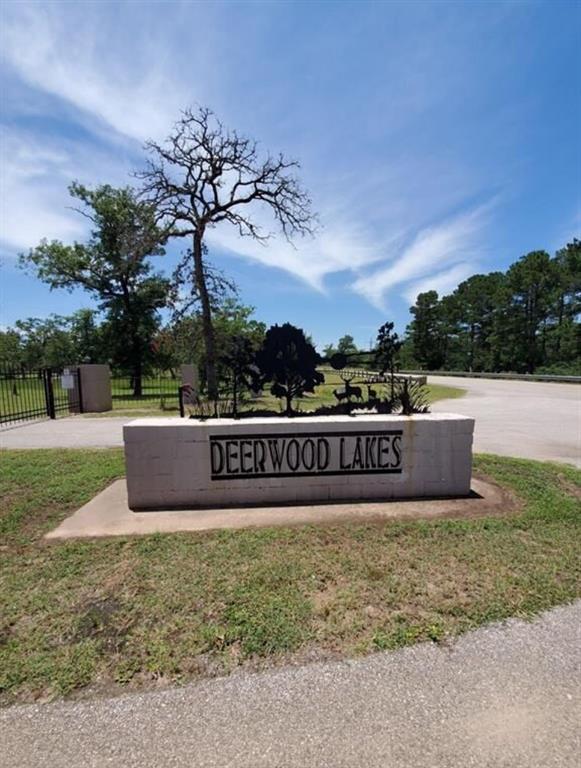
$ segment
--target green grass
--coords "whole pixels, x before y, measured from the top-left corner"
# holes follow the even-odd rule
[[[125,416],[129,417],[152,416],[164,416],[179,415],[179,405],[177,397],[167,395],[162,398],[142,398],[113,400],[113,411],[97,414],[85,414],[89,418],[98,417]],[[337,402],[332,389],[344,386],[337,374],[326,374],[326,382],[318,387],[313,394],[307,394],[303,397],[295,400],[294,407],[302,411],[312,411],[322,405],[330,405]],[[428,384],[426,388],[428,401],[432,403],[444,399],[452,399],[461,397],[465,394],[466,390],[460,388],[441,385]],[[263,396],[247,400],[241,407],[241,410],[268,409],[279,411],[284,409],[284,403],[267,392]],[[383,391],[386,385],[373,385],[373,389]],[[362,388],[365,397],[366,389],[364,385],[356,384]]]
[[[163,383],[166,388],[163,399],[150,397],[132,398],[130,390],[117,387],[114,391],[113,410],[102,414],[88,414],[89,417],[126,416],[130,417],[176,415],[180,411],[176,394],[178,382],[168,379]],[[294,407],[302,411],[311,411],[322,405],[329,405],[337,402],[332,390],[345,387],[338,371],[324,370],[325,382],[316,388],[315,392],[295,400]],[[268,409],[279,411],[284,409],[284,403],[270,394],[267,387],[262,397],[249,399],[241,406],[241,410]],[[428,402],[432,403],[438,400],[462,397],[466,390],[455,387],[439,385],[427,385]],[[363,397],[367,398],[367,390],[360,376],[353,380],[352,386],[361,386]],[[388,386],[380,384],[371,386],[380,395],[387,394]],[[175,387],[171,392],[170,386]]]
[[[466,393],[466,390],[461,388],[432,384],[427,385],[428,400],[431,404],[439,400],[450,399],[455,399],[463,397]]]
[[[142,382],[144,395],[140,397],[133,397],[129,378],[112,378],[113,410],[98,414],[86,414],[88,418],[101,417],[130,417],[179,415],[178,389],[180,381],[169,377],[144,378]],[[44,410],[44,386],[42,381],[28,377],[25,382],[0,380],[0,417],[34,406]],[[332,390],[345,386],[338,372],[325,370],[325,383],[316,388],[316,392],[295,400],[295,407],[304,411],[313,410],[322,405],[327,405],[337,402]],[[435,385],[427,385],[428,401],[433,402],[443,399],[460,397],[465,394],[465,390],[454,387]],[[267,393],[262,397],[250,400],[243,405],[242,409],[282,409],[281,401]],[[55,397],[58,402],[66,402],[68,395],[60,386],[60,378],[56,377],[53,382]],[[387,391],[385,385],[372,385],[379,395]],[[358,377],[352,385],[361,386],[365,398],[368,392]],[[59,417],[68,415],[67,410],[58,413]]]
[[[338,402],[332,390],[344,388],[344,384],[339,372],[326,369],[324,369],[325,382],[317,387],[314,393],[308,394],[301,398],[296,399],[294,403],[295,408],[304,411],[314,410],[322,405],[330,405]],[[430,385],[426,386],[428,401],[432,403],[441,399],[462,397],[466,390],[454,387],[438,385]],[[283,409],[284,406],[281,401],[265,391],[262,397],[251,400],[244,406],[248,409],[257,408],[270,408],[276,410]],[[367,400],[367,388],[362,377],[358,376],[352,380],[352,386],[359,386],[362,391],[363,398]],[[374,384],[370,387],[377,392],[378,397],[388,395],[389,385],[383,384]]]
[[[121,451],[40,450],[0,452],[0,700],[5,704],[71,694],[87,685],[104,692],[123,686],[133,688],[226,672],[240,665],[260,666],[300,658],[350,656],[426,640],[439,641],[487,622],[513,616],[527,617],[580,595],[579,523],[581,507],[581,472],[569,467],[488,456],[477,456],[476,468],[513,491],[522,501],[519,509],[503,516],[458,520],[388,522],[164,535],[48,543],[41,536],[124,471]]]

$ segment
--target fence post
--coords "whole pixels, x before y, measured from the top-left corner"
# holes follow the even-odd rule
[[[83,400],[82,380],[81,371],[80,367],[77,366],[76,370],[76,374],[75,376],[78,395],[78,408],[80,414],[84,413]]]
[[[54,395],[52,383],[52,369],[47,367],[44,371],[45,393],[47,414],[50,419],[56,419],[55,405],[54,400]]]

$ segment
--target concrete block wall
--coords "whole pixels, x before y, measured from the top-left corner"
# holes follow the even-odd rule
[[[137,419],[124,427],[125,456],[129,505],[132,509],[161,509],[287,503],[452,496],[466,496],[470,490],[474,420],[459,414],[416,414],[410,417],[384,415],[284,418],[198,420],[169,418]],[[224,446],[226,438],[232,438],[231,445],[243,447],[249,457],[255,442],[275,440],[277,445],[288,445],[288,440],[295,440],[300,447],[316,435],[327,439],[333,453],[329,468],[336,469],[341,436],[345,434],[345,451],[351,450],[359,434],[375,437],[384,441],[385,454],[392,463],[389,470],[308,473],[285,476],[267,470],[264,477],[260,472],[227,477],[212,472],[211,441]],[[345,458],[347,465],[353,458],[352,450]],[[243,458],[233,451],[239,466]],[[399,431],[401,435],[382,437]]]

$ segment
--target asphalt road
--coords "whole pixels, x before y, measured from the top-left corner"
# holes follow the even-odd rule
[[[415,768],[422,765],[444,768],[579,768],[580,741],[581,600],[571,605],[557,608],[529,624],[514,620],[473,631],[446,648],[427,643],[392,653],[380,653],[359,661],[316,664],[257,674],[238,674],[176,689],[106,699],[8,708],[0,713],[0,754],[5,768],[118,768],[211,768],[276,768],[311,767],[346,768]]]
[[[476,451],[528,458],[561,461],[581,466],[581,386],[568,384],[440,377],[430,377],[430,382],[467,389],[467,394],[459,399],[438,401],[433,407],[434,412],[452,411],[476,418],[474,447]],[[122,425],[131,419],[117,417],[85,418],[73,417],[50,422],[39,422],[0,431],[0,448],[89,447],[122,446]]]
[[[478,451],[534,459],[544,459],[574,464],[581,468],[581,385],[506,380],[470,379],[458,377],[430,377],[429,382],[467,389],[466,395],[459,399],[437,401],[432,408],[435,412],[452,411],[476,418],[475,428],[474,449]]]

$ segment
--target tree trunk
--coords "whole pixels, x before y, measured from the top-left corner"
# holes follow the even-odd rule
[[[132,383],[133,391],[133,397],[142,397],[142,362],[139,354],[135,359],[133,369],[133,379]]]
[[[237,389],[237,375],[238,374],[234,373],[233,378],[233,406],[232,413],[234,418],[237,418],[238,414],[237,403],[237,398],[238,394]]]
[[[142,378],[143,374],[142,353],[141,345],[139,337],[134,327],[132,330],[131,351],[132,349],[131,371],[132,375],[131,380],[131,387],[133,391],[133,397],[142,397]]]
[[[202,235],[197,231],[193,237],[193,251],[195,280],[200,299],[202,312],[202,327],[206,356],[206,367],[208,398],[215,401],[219,398],[216,371],[216,359],[211,308],[203,267]]]
[[[470,335],[469,358],[469,371],[472,372],[474,365],[474,357],[475,335],[475,325],[471,322],[470,329]]]
[[[561,348],[561,340],[562,328],[564,313],[565,299],[565,295],[562,291],[559,298],[558,323],[558,330],[556,335],[557,337],[556,342],[555,359],[559,360]]]

